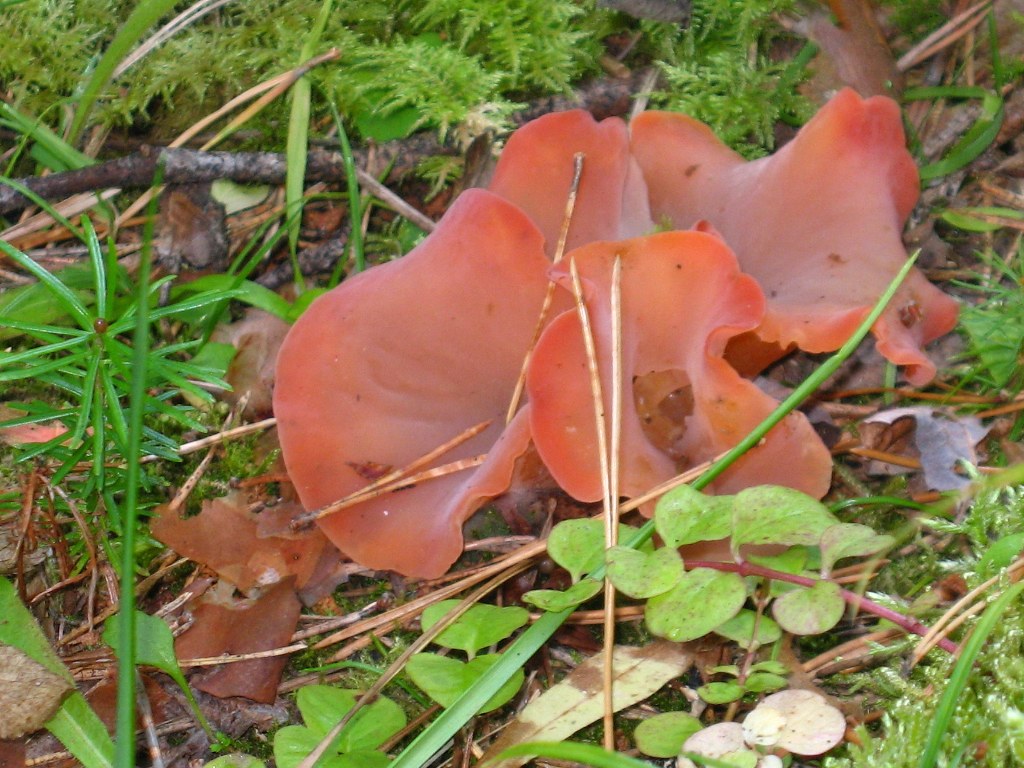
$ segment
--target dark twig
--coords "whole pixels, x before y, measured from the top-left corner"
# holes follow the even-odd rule
[[[165,160],[163,181],[167,184],[206,183],[219,179],[251,184],[281,184],[285,179],[286,161],[284,154],[265,152],[205,152],[182,148],[160,148],[144,146],[138,152],[78,170],[16,180],[46,200],[62,199],[75,194],[108,188],[139,189],[151,186],[158,161]],[[573,108],[586,108],[599,118],[626,113],[643,74],[638,72],[628,79],[595,81],[568,95],[545,98],[513,116],[513,123],[520,124],[547,112]],[[392,164],[389,179],[393,180],[412,170],[421,159],[438,154],[456,154],[456,148],[443,146],[433,133],[421,133],[400,141],[386,143],[375,148],[375,159],[383,165]],[[342,181],[345,177],[341,152],[312,151],[307,160],[306,181]],[[0,185],[0,215],[20,210],[30,205],[30,201],[10,187]],[[358,149],[353,152],[357,167],[365,166],[367,151]],[[362,185],[371,187],[379,182],[360,172]],[[434,223],[425,217],[415,223],[423,229],[430,229]],[[403,210],[401,215],[416,216],[412,211]],[[380,195],[380,188],[371,188],[371,193]]]

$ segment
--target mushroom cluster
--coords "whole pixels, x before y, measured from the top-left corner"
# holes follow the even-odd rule
[[[305,508],[318,509],[361,489],[375,471],[406,466],[482,421],[489,425],[437,462],[476,458],[474,467],[372,499],[317,520],[323,531],[347,556],[366,566],[424,578],[442,575],[462,551],[461,525],[480,506],[524,479],[516,464],[535,451],[561,490],[586,503],[602,497],[589,374],[568,264],[576,263],[589,313],[607,401],[610,386],[613,315],[609,300],[613,263],[621,264],[622,428],[620,491],[632,497],[734,445],[777,405],[747,377],[795,347],[816,353],[835,350],[849,337],[907,258],[899,236],[919,189],[916,169],[906,149],[898,107],[883,96],[864,100],[850,90],[840,92],[776,155],[748,163],[723,145],[702,124],[680,115],[650,112],[627,125],[616,117],[598,122],[582,110],[549,115],[521,127],[508,141],[488,190],[468,190],[458,197],[430,236],[406,256],[352,277],[316,300],[290,331],[279,353],[274,403],[286,466]],[[767,482],[822,496],[830,485],[830,454],[802,414],[792,414],[717,482],[726,493]],[[957,304],[915,271],[874,328],[878,349],[916,385],[929,381],[936,371],[921,347],[953,327]],[[553,307],[529,360],[523,406],[506,422],[506,411],[531,344],[550,280],[555,286]],[[563,260],[553,264],[578,152],[585,158]]]

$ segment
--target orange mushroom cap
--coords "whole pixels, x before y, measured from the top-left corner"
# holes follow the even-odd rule
[[[485,500],[507,490],[515,459],[529,443],[526,416],[520,416],[505,430],[505,413],[535,327],[548,281],[541,233],[521,211],[487,191],[471,189],[458,198],[427,239],[403,258],[358,274],[316,300],[289,332],[278,357],[274,404],[286,466],[306,509],[318,509],[369,484],[359,469],[368,465],[401,468],[486,419],[491,426],[437,461],[441,464],[490,452],[483,466],[422,483],[329,515],[318,522],[323,531],[345,554],[367,567],[394,570],[410,576],[437,577],[444,573],[462,552],[461,524]]]
[[[508,139],[488,189],[520,207],[544,233],[548,255],[553,256],[563,224],[565,209],[574,173],[574,154],[583,153],[584,161],[575,207],[568,233],[566,251],[595,240],[615,240],[642,235],[653,229],[644,181],[636,161],[631,155],[629,135],[625,123],[616,117],[597,122],[590,113],[582,110],[573,110],[543,116],[521,127]]]
[[[621,259],[622,392],[623,396],[620,490],[624,496],[635,496],[735,445],[775,407],[778,402],[736,372],[722,357],[729,340],[758,326],[765,312],[764,297],[755,280],[739,271],[735,256],[720,239],[709,233],[688,231],[663,233],[625,241],[592,243],[566,255],[577,264],[589,309],[601,379],[604,384],[605,413],[610,413],[612,335],[611,286],[614,259]],[[580,321],[574,309],[559,315],[544,331],[533,355],[527,379],[531,429],[538,452],[561,487],[581,501],[596,501],[602,496],[594,411]],[[803,415],[792,414],[718,481],[716,489],[727,492],[762,483],[786,485],[819,497],[827,491],[831,473],[831,457]],[[553,279],[571,291],[568,267],[563,264],[552,268]]]
[[[679,229],[707,219],[737,254],[743,270],[757,279],[768,297],[768,312],[756,334],[761,343],[774,346],[776,357],[793,344],[813,353],[836,350],[848,339],[907,258],[899,233],[918,196],[918,175],[907,149],[897,104],[884,96],[864,99],[848,88],[835,96],[788,144],[772,156],[748,162],[720,142],[705,125],[679,114],[647,112],[632,121],[632,148],[647,181],[652,212],[656,219],[667,218]],[[916,270],[911,273],[873,330],[879,351],[892,362],[905,366],[908,381],[920,385],[934,377],[935,367],[920,348],[954,328],[958,306]]]

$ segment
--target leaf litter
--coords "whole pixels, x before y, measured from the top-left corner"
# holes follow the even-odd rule
[[[280,545],[285,537],[270,537],[272,542],[262,556],[257,545],[228,556],[221,560],[213,553],[200,554],[198,550],[192,558],[202,563],[209,559],[211,568],[222,571],[221,576],[230,584],[233,577],[241,582],[243,591],[259,590],[273,591],[280,582],[288,583],[291,570],[280,562],[272,548]],[[957,435],[957,447],[942,451],[943,438],[930,433],[924,441],[930,453],[917,444],[916,449],[921,452],[920,460],[924,470],[926,483],[932,488],[941,488],[933,478],[942,477],[941,482],[953,482],[954,478],[963,485],[964,478],[955,472],[956,461],[960,459],[972,460],[978,458],[975,450],[976,438],[972,443],[968,443],[974,433],[970,428],[964,428],[964,436]],[[259,536],[253,537],[250,526],[240,526],[236,520],[219,531],[216,536],[211,536],[216,548],[237,543],[233,540],[236,535],[243,541],[251,541]],[[785,721],[787,715],[774,715],[768,714],[763,716],[768,723],[758,726],[759,739],[769,738],[764,734],[772,732],[779,722]],[[922,422],[931,418],[935,421],[956,422],[961,418],[947,419],[934,416],[934,412],[929,409],[915,409],[921,412],[912,414],[919,429]],[[302,572],[308,579],[308,558],[297,557]],[[266,383],[268,377],[258,370],[263,364],[251,365],[256,371],[256,377]],[[287,637],[278,633],[278,648],[288,644]],[[228,604],[237,606],[237,596],[231,595],[228,599]],[[743,722],[747,723],[759,708],[752,711]],[[259,630],[247,629],[242,634],[250,634],[256,631],[262,631],[262,626]],[[262,610],[274,612],[267,608],[255,610],[256,615]],[[297,582],[301,577],[296,572],[293,576]],[[282,594],[287,594],[287,589],[281,587]],[[289,586],[294,595],[296,586]],[[224,590],[224,594],[230,594],[230,590]],[[223,623],[232,623],[230,618]],[[924,415],[923,411],[929,411],[929,415]],[[244,519],[244,515],[238,515],[239,519]],[[220,523],[227,518],[219,518]],[[224,665],[228,667],[243,665]],[[244,363],[243,369],[250,364]],[[218,655],[219,651],[209,655]],[[245,508],[239,505],[238,510]],[[227,614],[234,617],[238,614]]]

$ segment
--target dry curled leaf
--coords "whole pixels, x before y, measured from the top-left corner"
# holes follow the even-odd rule
[[[961,489],[969,484],[970,479],[956,471],[958,463],[962,461],[975,465],[978,459],[975,447],[988,433],[988,428],[975,417],[946,415],[927,406],[883,410],[867,419],[862,427],[862,439],[868,447],[914,458],[919,457],[925,481],[929,488],[940,491]],[[903,473],[909,470],[880,462],[873,462],[870,471],[877,474]]]

